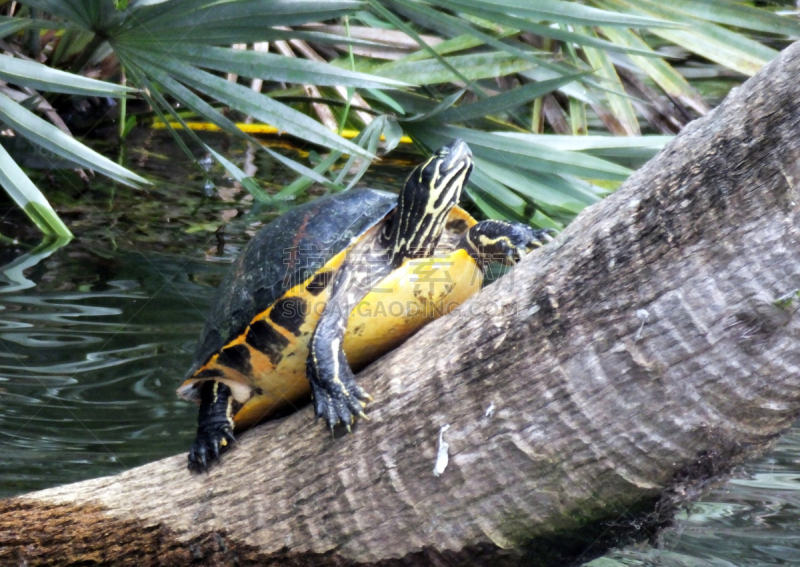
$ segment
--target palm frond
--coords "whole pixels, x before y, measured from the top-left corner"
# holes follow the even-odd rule
[[[115,9],[113,0],[26,0],[26,4],[58,20],[20,18],[0,19],[0,33],[61,25],[67,30],[54,53],[54,61],[68,60],[74,44],[87,46],[72,66],[79,69],[96,52],[112,50],[158,116],[183,124],[190,138],[176,138],[187,153],[211,153],[260,200],[291,198],[315,181],[335,190],[355,184],[380,149],[381,135],[391,141],[406,133],[430,150],[461,136],[472,146],[477,166],[468,193],[483,213],[557,228],[609,191],[669,139],[663,136],[638,136],[643,132],[670,133],[711,107],[676,56],[675,45],[710,67],[751,75],[778,53],[773,46],[799,34],[799,22],[734,0],[676,0],[668,4],[652,0],[379,0],[131,0],[126,10]],[[206,146],[175,113],[175,101],[187,107],[194,115],[238,137],[257,143],[223,112],[226,108],[269,124],[295,137],[326,148],[330,152],[314,168],[273,152],[273,157],[302,176],[272,197],[219,152]],[[30,88],[77,94],[129,95],[132,91],[0,54],[0,80]],[[62,156],[128,183],[139,181],[53,134],[34,113],[16,114],[16,102],[0,98],[0,118],[16,130]],[[346,140],[293,103],[299,100],[327,106],[324,123],[363,130],[354,141]],[[232,44],[281,41],[282,54],[230,48]],[[226,73],[265,82],[265,93],[224,78]],[[358,113],[348,112],[355,96],[360,96]],[[541,135],[546,131],[580,134],[575,136]],[[349,156],[342,170],[340,159]]]

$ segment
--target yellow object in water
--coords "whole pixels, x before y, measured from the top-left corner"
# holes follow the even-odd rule
[[[261,124],[236,123],[237,128],[246,133],[257,135],[279,135],[283,132],[272,125]],[[204,131],[219,132],[223,131],[220,127],[212,123],[206,122],[186,122],[189,129],[197,131]],[[154,121],[152,125],[153,129],[164,129],[168,126],[177,130],[184,128],[180,123],[174,122],[167,123],[160,121]],[[353,139],[359,135],[360,131],[352,129],[345,129],[338,133],[344,138]],[[402,136],[399,142],[408,144],[412,143],[412,139],[407,136]],[[384,141],[385,139],[382,135],[380,140]]]

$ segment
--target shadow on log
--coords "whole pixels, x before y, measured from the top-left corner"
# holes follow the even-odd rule
[[[320,425],[312,426],[311,408],[251,430],[209,475],[190,475],[183,454],[120,474],[35,493],[0,503],[0,563],[158,565],[194,562],[204,565],[513,565],[588,560],[621,536],[646,536],[735,465],[763,450],[793,423],[800,410],[800,318],[795,313],[800,287],[800,81],[800,44],[795,44],[706,117],[693,123],[611,197],[584,212],[554,243],[525,259],[512,275],[482,292],[453,315],[437,321],[361,374],[360,380],[374,396],[369,422],[359,423],[352,435],[331,439]],[[433,475],[440,433],[449,447],[449,461],[441,476]]]

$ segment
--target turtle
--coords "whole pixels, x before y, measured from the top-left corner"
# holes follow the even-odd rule
[[[292,209],[257,232],[234,262],[219,287],[190,368],[177,394],[200,403],[198,429],[188,457],[190,470],[205,471],[235,442],[235,434],[267,418],[286,415],[311,398],[316,418],[322,418],[331,429],[341,423],[349,430],[356,418],[366,418],[364,410],[370,397],[357,383],[353,374],[405,340],[424,324],[453,310],[482,287],[486,266],[494,260],[511,266],[533,249],[552,239],[550,231],[511,221],[487,220],[478,222],[457,204],[473,167],[472,153],[464,141],[458,139],[439,149],[412,171],[399,194],[373,189],[354,189],[321,197]]]

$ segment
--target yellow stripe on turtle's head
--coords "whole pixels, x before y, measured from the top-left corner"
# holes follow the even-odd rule
[[[386,233],[387,246],[392,263],[398,265],[405,259],[411,257],[427,257],[433,253],[452,207],[458,203],[462,190],[468,179],[473,167],[472,153],[466,143],[458,139],[453,142],[437,150],[431,158],[413,170],[399,196],[397,210]]]

